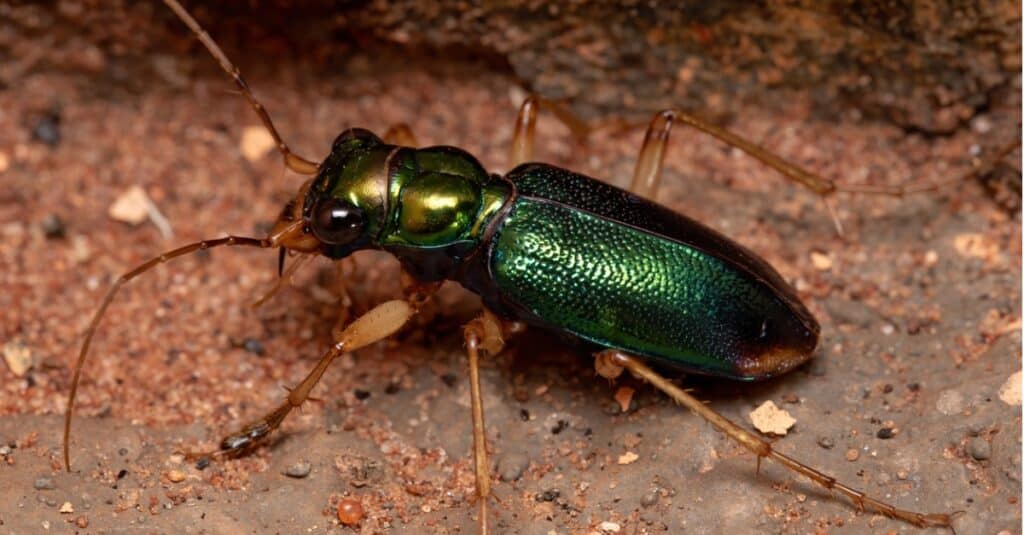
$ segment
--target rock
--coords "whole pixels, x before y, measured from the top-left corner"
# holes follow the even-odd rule
[[[777,407],[772,400],[764,402],[756,409],[749,414],[754,427],[763,433],[768,433],[781,436],[787,435],[788,430],[797,422],[788,412]]]
[[[286,476],[294,478],[305,478],[311,473],[311,463],[305,460],[294,463],[287,467],[285,471],[283,472]]]
[[[243,129],[240,145],[240,151],[247,161],[251,162],[255,162],[274,149],[275,145],[274,140],[266,129],[262,125],[258,126],[248,126]]]
[[[52,478],[44,476],[38,478],[34,481],[33,486],[36,490],[54,490],[56,487],[54,482]]]
[[[250,337],[246,337],[242,343],[243,348],[248,352],[255,355],[259,356],[263,356],[265,353],[265,349],[262,343],[257,339]]]
[[[33,365],[33,358],[31,352],[28,347],[15,339],[6,343],[3,347],[3,355],[7,365],[14,375],[21,378]]]
[[[64,223],[60,217],[52,213],[45,216],[40,223],[40,227],[46,237],[52,239],[59,239],[64,237],[66,232]]]
[[[1009,376],[1000,388],[998,392],[999,399],[1005,403],[1012,406],[1021,406],[1022,376],[1022,372],[1018,371]]]
[[[640,503],[642,507],[647,508],[654,506],[660,498],[660,494],[657,490],[653,490],[643,495],[641,499]]]
[[[618,464],[623,465],[631,464],[632,463],[639,459],[639,455],[633,452],[627,451],[618,457]]]
[[[32,138],[41,142],[52,148],[56,147],[60,142],[60,116],[55,110],[42,115],[37,122],[32,131]]]
[[[141,224],[148,218],[150,207],[152,203],[145,191],[140,186],[133,186],[122,193],[108,209],[108,215],[115,220],[135,225]]]

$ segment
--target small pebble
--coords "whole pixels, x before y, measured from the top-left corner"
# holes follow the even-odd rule
[[[788,430],[797,422],[788,412],[777,407],[773,401],[769,400],[763,403],[756,409],[750,412],[749,416],[755,428],[762,433],[771,434],[782,436],[786,435]]]
[[[617,533],[621,530],[621,526],[617,523],[609,521],[602,521],[599,526],[600,530],[605,533]]]
[[[623,465],[631,464],[632,463],[639,459],[639,457],[636,453],[627,451],[618,457],[618,464]]]
[[[203,470],[210,465],[210,461],[207,457],[202,457],[197,460],[195,465],[198,470]]]
[[[173,483],[177,483],[182,481],[185,479],[185,475],[181,470],[172,469],[174,470],[169,470],[166,474],[167,479]]]
[[[36,490],[52,490],[56,488],[53,479],[49,477],[40,477],[35,480],[33,485]]]
[[[652,490],[642,496],[641,501],[641,506],[648,508],[653,506],[657,503],[660,498],[660,493],[656,490]]]
[[[250,337],[246,337],[243,341],[242,345],[245,350],[250,353],[254,354],[258,356],[263,356],[265,353],[265,349],[263,345],[259,340]]]
[[[988,460],[991,456],[991,444],[986,440],[980,437],[973,437],[968,444],[968,453],[976,460]]]
[[[59,513],[64,514],[69,514],[74,513],[74,508],[71,502],[66,501],[59,507]]]
[[[856,461],[859,457],[859,450],[852,448],[848,449],[845,455],[846,459],[851,462]]]
[[[513,452],[502,456],[498,463],[500,476],[501,480],[506,482],[518,480],[522,475],[526,469],[529,463],[529,459],[525,454]]]
[[[3,349],[3,355],[8,367],[15,376],[20,377],[24,376],[27,371],[33,367],[33,359],[32,354],[28,347],[18,341],[14,340],[4,344]]]
[[[1020,370],[1010,375],[998,391],[998,395],[1001,401],[1011,406],[1017,406],[1021,405],[1022,379],[1022,374]]]
[[[620,407],[622,413],[628,412],[635,391],[632,387],[626,386],[620,386],[617,390],[614,396]]]
[[[248,126],[243,129],[242,137],[240,141],[240,150],[243,156],[250,162],[255,162],[275,148],[275,142],[267,130],[261,125],[259,126]]]
[[[59,239],[65,237],[65,227],[63,221],[55,214],[47,214],[41,221],[40,226],[46,238]]]
[[[535,501],[540,502],[552,502],[560,496],[560,491],[556,489],[549,489],[535,495]]]
[[[88,518],[84,515],[76,518],[75,520],[75,524],[78,528],[83,529],[87,528],[89,524]]]
[[[818,445],[823,448],[828,450],[833,448],[835,444],[831,438],[827,437],[820,437],[817,442]]]
[[[286,468],[284,475],[294,478],[305,478],[311,473],[311,463],[304,460],[293,464]]]
[[[32,132],[33,139],[41,142],[52,148],[57,146],[60,142],[60,115],[52,111],[43,115],[36,124]]]
[[[896,435],[893,429],[888,427],[884,427],[879,429],[876,434],[877,438],[885,440],[893,438]]]
[[[820,271],[826,271],[832,268],[832,260],[827,254],[813,250],[810,254],[811,262],[814,268]]]
[[[135,225],[140,224],[148,219],[152,202],[144,189],[137,185],[135,185],[121,193],[115,201],[108,209],[108,216],[115,220]]]
[[[361,521],[364,515],[363,507],[359,501],[351,498],[347,498],[340,501],[337,508],[337,516],[340,522],[347,526],[351,526],[358,525]]]

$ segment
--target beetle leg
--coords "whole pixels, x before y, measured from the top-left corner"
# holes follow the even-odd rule
[[[843,235],[842,226],[834,210],[828,201],[828,197],[840,189],[833,181],[812,173],[765,149],[759,145],[727,130],[714,125],[678,109],[668,109],[656,113],[649,124],[634,173],[631,189],[634,193],[651,199],[655,198],[660,182],[665,150],[673,123],[677,121],[708,134],[729,145],[737,148],[779,172],[789,179],[809,189],[823,199],[838,234]]]
[[[876,499],[839,482],[834,478],[774,450],[771,444],[737,425],[645,365],[639,358],[614,350],[606,350],[596,356],[604,369],[618,370],[618,374],[624,369],[629,370],[632,375],[655,386],[680,404],[696,413],[713,426],[756,455],[759,460],[766,457],[807,478],[830,491],[844,495],[859,509],[870,509],[890,517],[905,521],[919,527],[952,527],[951,521],[961,513],[920,513],[902,509]]]
[[[519,110],[513,135],[513,139],[509,154],[510,169],[524,163],[530,162],[534,160],[535,134],[538,108],[551,113],[570,130],[574,137],[581,140],[586,138],[594,128],[575,115],[572,111],[557,102],[549,100],[535,94],[531,94],[523,102]]]
[[[325,353],[311,372],[296,386],[290,390],[284,402],[262,417],[238,431],[227,436],[221,441],[219,449],[213,456],[233,457],[245,452],[266,439],[276,429],[293,409],[300,406],[310,398],[310,393],[333,360],[344,353],[353,351],[386,338],[405,325],[416,311],[413,305],[404,300],[392,300],[378,305],[351,323],[336,337],[335,342]]]
[[[180,4],[177,0],[164,0],[165,4],[176,13],[181,20],[187,25],[218,62],[223,70],[231,77],[258,116],[263,125],[272,137],[288,168],[297,173],[307,175],[313,175],[317,173],[319,165],[292,152],[278,132],[264,106],[259,102],[242,76],[240,70],[234,65],[211,37],[199,24]]]
[[[513,139],[509,155],[509,169],[513,168],[521,164],[533,161],[534,155],[535,131],[537,118],[538,96],[532,95],[524,100],[519,110],[514,130]]]
[[[479,534],[486,535],[489,531],[487,508],[487,500],[490,495],[490,472],[487,457],[487,448],[483,406],[480,386],[479,365],[479,355],[480,349],[491,355],[497,355],[504,347],[506,337],[522,331],[524,327],[521,323],[503,321],[489,311],[485,309],[482,315],[465,325],[463,331],[468,358],[470,377],[471,408],[473,427],[473,450],[479,520]]]
[[[417,147],[418,143],[416,138],[410,127],[405,123],[399,123],[389,127],[382,138],[385,143],[407,147]]]
[[[660,184],[666,147],[675,116],[669,112],[662,112],[655,115],[649,125],[639,154],[630,188],[634,194],[654,200],[657,196],[658,189]]]

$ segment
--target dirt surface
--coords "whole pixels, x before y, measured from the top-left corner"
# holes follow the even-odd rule
[[[16,58],[0,67],[0,348],[0,532],[322,533],[475,533],[468,383],[459,327],[479,310],[476,298],[451,284],[417,322],[389,341],[346,356],[329,369],[310,404],[286,422],[277,442],[251,455],[199,469],[175,453],[213,448],[221,436],[269,410],[314,365],[341,313],[336,268],[323,259],[300,271],[295,284],[256,311],[247,306],[276,281],[276,254],[254,250],[219,250],[177,261],[129,284],[111,307],[98,334],[80,391],[68,474],[61,470],[61,417],[82,331],[115,276],[161,251],[207,237],[263,234],[303,179],[284,170],[276,153],[244,157],[243,133],[259,123],[229,82],[181,26],[139,15],[106,27],[109,17],[62,11],[58,17],[86,19],[86,29],[59,24],[36,31],[0,24],[0,36]],[[1021,236],[1019,185],[998,197],[977,180],[903,199],[843,195],[836,198],[847,237],[839,239],[819,199],[738,152],[688,130],[676,131],[660,201],[726,232],[764,257],[792,282],[822,324],[823,337],[812,363],[782,378],[753,385],[691,377],[682,381],[722,413],[749,427],[748,412],[769,399],[798,422],[774,447],[900,507],[929,512],[963,511],[957,533],[1021,533],[1021,407],[1002,400],[998,391],[1021,366]],[[494,472],[494,522],[499,533],[714,533],[918,533],[917,529],[828,499],[828,493],[768,463],[755,477],[755,458],[649,387],[627,379],[613,385],[595,376],[592,359],[544,333],[530,332],[484,365],[483,389]],[[285,39],[240,40],[225,43],[296,152],[322,159],[337,132],[355,124],[381,132],[394,122],[408,122],[423,144],[452,144],[468,149],[493,171],[503,171],[520,91],[511,77],[485,63],[353,48],[340,64],[312,53],[299,60]],[[851,117],[821,117],[810,98],[786,98],[770,108],[742,107],[728,127],[823,175],[849,183],[926,183],[965,173],[971,160],[1019,139],[1020,77],[1006,102],[996,102],[949,136],[933,137]],[[597,134],[585,145],[572,141],[558,121],[541,120],[539,158],[626,186],[643,131]],[[385,255],[362,252],[341,268],[357,312],[399,293],[397,264]],[[169,223],[170,236],[149,218],[134,226],[108,216],[111,205],[137,185]],[[359,527],[340,527],[334,508],[343,497],[358,500],[366,513]],[[1015,150],[1001,185],[1019,183],[1020,151]],[[624,412],[615,395],[621,385],[636,389]],[[32,368],[18,374],[16,357],[27,354]]]

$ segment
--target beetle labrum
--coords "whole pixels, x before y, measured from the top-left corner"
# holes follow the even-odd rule
[[[919,526],[949,527],[955,515],[906,511],[869,496],[774,450],[768,442],[728,420],[650,368],[645,361],[669,364],[685,371],[742,380],[766,379],[788,371],[809,359],[818,343],[820,326],[785,280],[760,257],[706,226],[648,200],[657,193],[669,133],[676,122],[691,126],[742,150],[825,198],[840,188],[731,133],[675,109],[656,114],[647,131],[629,192],[554,166],[531,162],[537,111],[551,104],[538,97],[529,97],[519,111],[511,153],[514,169],[505,175],[489,174],[471,154],[450,146],[418,148],[409,128],[397,125],[381,138],[364,129],[348,129],[337,137],[328,156],[319,164],[292,153],[238,71],[216,44],[176,0],[164,1],[189,26],[238,86],[272,136],[289,170],[313,177],[301,187],[266,238],[230,236],[193,243],[157,256],[119,277],[101,303],[86,332],[74,373],[65,419],[64,460],[70,471],[69,441],[72,410],[84,360],[100,320],[119,288],[153,266],[196,251],[221,246],[248,246],[342,259],[361,249],[380,249],[395,255],[410,278],[405,299],[383,302],[345,327],[308,376],[273,411],[222,440],[217,455],[237,456],[265,440],[293,409],[302,405],[331,362],[342,354],[382,340],[400,329],[445,280],[456,281],[482,298],[485,312],[464,327],[470,382],[474,464],[480,533],[489,533],[488,501],[490,481],[479,374],[479,352],[497,354],[507,339],[527,325],[569,334],[595,345],[597,373],[612,380],[625,371],[663,391],[761,459],[767,457],[864,507]],[[903,194],[906,188],[843,188],[870,193]],[[587,239],[591,235],[602,236],[599,244]]]

